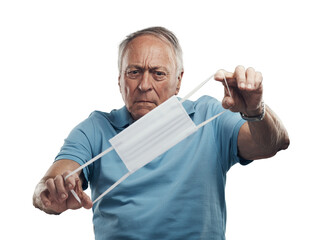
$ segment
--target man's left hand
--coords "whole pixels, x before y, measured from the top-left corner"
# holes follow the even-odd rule
[[[250,67],[246,69],[242,66],[238,65],[233,73],[224,70],[220,70],[214,75],[215,80],[219,81],[223,83],[225,87],[225,95],[222,104],[224,108],[229,109],[234,112],[239,112],[243,113],[248,116],[256,116],[261,114],[262,110],[262,106],[261,106],[263,90],[262,82],[263,78],[261,73],[254,70],[254,68]],[[224,78],[223,74],[224,74],[228,84],[232,96],[231,98],[224,82]]]

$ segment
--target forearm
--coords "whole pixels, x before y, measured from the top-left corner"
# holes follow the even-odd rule
[[[227,89],[231,91],[225,90],[225,96],[223,100],[223,107],[229,109],[233,112],[241,112],[243,117],[247,122],[240,128],[238,136],[238,155],[246,159],[252,160],[271,157],[279,151],[288,147],[290,141],[286,129],[276,115],[268,106],[262,104],[263,88],[263,78],[261,72],[255,71],[252,67],[245,69],[242,65],[238,65],[233,73],[222,70],[218,71],[215,76],[215,79],[222,82],[228,82]],[[265,113],[265,107],[266,106],[266,115]]]
[[[274,156],[278,151],[288,148],[290,142],[287,131],[280,120],[274,112],[266,105],[266,111],[264,119],[262,121],[254,122],[248,122],[244,124],[241,130],[238,141],[239,141],[239,153],[243,158],[252,160],[266,158]]]
[[[53,163],[46,173],[42,179],[43,180],[45,181],[50,178],[54,178],[58,175],[61,175],[67,171],[72,171],[79,167],[80,165],[76,162],[72,160],[64,159],[60,160],[59,160]],[[77,174],[79,175],[82,173],[80,172]]]

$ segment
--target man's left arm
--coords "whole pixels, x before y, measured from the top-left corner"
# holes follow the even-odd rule
[[[263,120],[256,122],[248,122],[244,123],[240,129],[238,137],[238,148],[239,156],[245,159],[253,160],[272,157],[279,151],[282,150],[287,149],[289,145],[289,140],[287,132],[285,128],[274,112],[266,105],[265,114]]]
[[[251,119],[260,118],[265,111],[262,119],[258,121],[248,121],[242,125],[239,132],[238,139],[238,150],[239,156],[245,159],[252,160],[267,158],[275,155],[279,151],[288,148],[290,142],[287,131],[275,113],[266,105],[265,106],[262,99],[263,89],[262,80],[263,80],[261,72],[257,72],[252,68],[246,69],[242,66],[237,66],[233,73],[222,70],[218,71],[215,76],[215,80],[223,82],[224,80],[223,75],[225,75],[230,89],[231,97],[227,88],[225,88],[225,96],[223,100],[223,107],[234,112],[240,112]]]

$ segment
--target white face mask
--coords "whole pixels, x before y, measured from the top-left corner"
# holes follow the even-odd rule
[[[201,127],[205,125],[219,116],[227,110],[225,110],[200,124],[196,126],[187,113],[182,105],[182,103],[198,90],[213,77],[213,75],[199,85],[185,97],[180,102],[176,96],[173,96],[163,103],[145,115],[121,132],[109,140],[112,146],[72,172],[65,177],[66,179],[73,174],[79,171],[109,152],[114,149],[117,153],[127,168],[129,172],[126,174],[92,202],[94,203],[101,199],[104,196],[133,173],[150,162],[154,159],[162,154],[181,141],[195,132]],[[71,191],[77,200],[80,200],[73,190]],[[229,88],[226,79],[224,78],[229,94],[230,94]]]

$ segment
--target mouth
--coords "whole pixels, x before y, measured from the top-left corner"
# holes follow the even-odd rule
[[[139,103],[144,104],[152,104],[156,105],[157,104],[153,101],[143,100],[137,100],[139,101],[135,101],[135,103],[138,103],[141,104]]]

